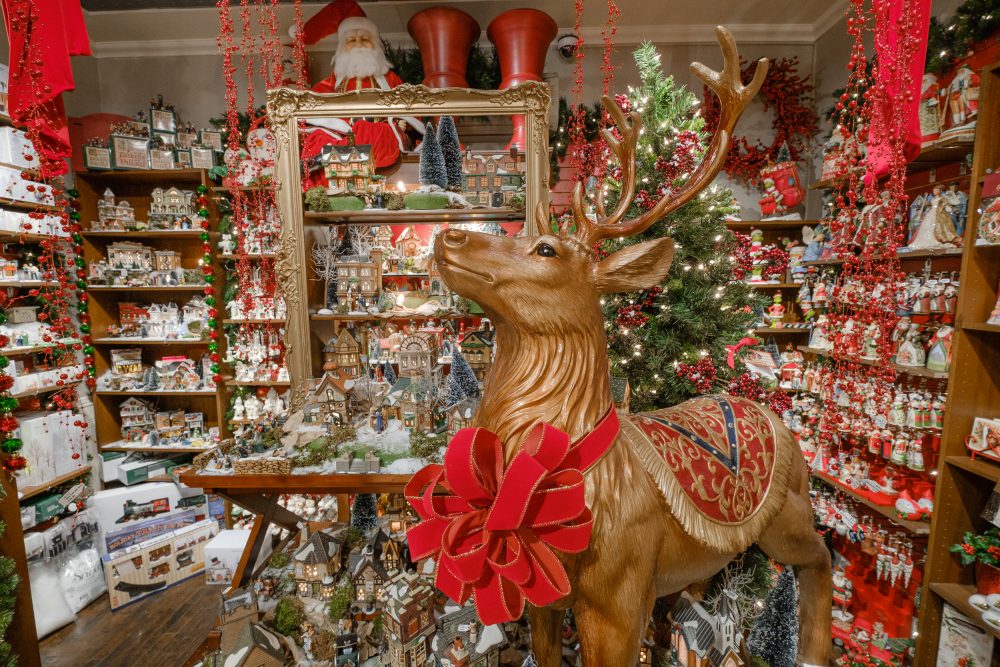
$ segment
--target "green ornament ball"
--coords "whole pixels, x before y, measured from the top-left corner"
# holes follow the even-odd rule
[[[5,453],[9,454],[13,454],[17,452],[22,448],[23,444],[22,440],[18,438],[6,438],[0,446]]]
[[[201,218],[206,218],[210,215],[208,209],[203,207],[199,209],[198,214]]]
[[[72,211],[69,215],[70,219],[77,221],[81,219],[81,213],[77,211]]]
[[[212,258],[211,254],[207,253],[203,255],[203,260],[206,264],[210,264],[212,262]]]
[[[221,370],[219,364],[213,364],[209,367],[213,373],[217,373]]]
[[[204,278],[205,282],[209,284],[213,284],[215,281],[215,276],[213,275],[205,275]]]
[[[200,240],[203,242],[207,242],[210,238],[208,233],[203,231],[200,235]]]
[[[86,355],[92,355],[96,352],[94,347],[90,345],[85,345],[87,346],[84,346],[83,350]]]
[[[214,306],[216,304],[216,300],[214,296],[207,296],[209,297],[205,297],[204,301],[206,305],[210,306]]]
[[[90,333],[91,329],[90,325],[88,324],[81,324],[80,327],[80,331],[83,333]]]
[[[1,311],[0,312],[0,325],[5,324],[7,323],[8,319],[8,318],[5,312]]]
[[[18,405],[18,401],[16,398],[8,397],[0,397],[0,412],[11,412],[16,409]]]
[[[213,342],[207,345],[207,348],[209,352],[217,352],[218,350],[218,344]]]
[[[83,257],[78,257],[74,258],[74,262],[76,266],[81,268],[85,267],[86,263]]]
[[[67,193],[71,198],[78,198],[80,195],[79,191],[75,189],[71,189],[67,191]]]
[[[203,195],[207,193],[208,192],[208,188],[206,185],[202,184],[202,185],[197,186],[196,190],[199,194]]]
[[[0,356],[0,369],[3,369],[9,366],[9,359],[5,356]]]
[[[217,327],[218,324],[216,319],[209,319],[207,323],[209,328],[213,329]]]

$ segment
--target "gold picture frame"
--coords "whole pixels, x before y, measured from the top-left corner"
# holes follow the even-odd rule
[[[434,89],[419,85],[404,84],[389,90],[363,89],[345,93],[326,94],[283,88],[267,91],[267,108],[278,147],[275,184],[278,205],[283,223],[275,266],[277,280],[287,308],[285,343],[286,358],[291,384],[290,410],[300,409],[304,401],[307,381],[312,375],[308,294],[308,268],[303,199],[300,184],[300,148],[298,138],[299,121],[319,118],[394,117],[524,115],[526,128],[525,172],[525,217],[524,234],[535,235],[535,225],[529,223],[540,205],[547,213],[550,184],[548,147],[550,95],[548,85],[538,82],[530,82],[502,90],[478,90],[459,88]],[[407,224],[407,212],[399,212],[398,224]]]

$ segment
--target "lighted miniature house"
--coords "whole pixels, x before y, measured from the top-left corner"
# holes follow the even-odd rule
[[[451,437],[460,430],[464,428],[471,427],[478,407],[478,401],[474,399],[466,399],[447,408],[447,413],[448,425],[447,432]]]
[[[154,254],[155,262],[155,270],[160,271],[169,271],[181,268],[181,257],[180,253],[172,250],[156,250]]]
[[[684,591],[667,616],[671,624],[671,646],[676,650],[679,664],[689,667],[742,667],[744,663],[740,655],[742,637],[732,593],[726,591],[723,596],[718,614],[713,616]]]
[[[382,657],[390,667],[423,667],[426,663],[435,629],[435,616],[433,610],[435,602],[435,591],[429,583],[414,573],[400,573],[391,579],[386,585],[387,594],[383,617],[388,647],[388,652]]]
[[[133,242],[117,242],[109,245],[107,251],[108,263],[112,269],[121,269],[129,271],[147,272],[153,270],[154,264],[154,248]]]
[[[327,600],[331,591],[329,585],[324,587],[324,581],[334,577],[340,569],[342,542],[335,534],[327,531],[317,531],[307,537],[293,556],[294,572],[297,595]]]
[[[116,202],[114,194],[109,187],[98,202],[98,220],[91,226],[96,230],[113,230],[120,231],[137,229],[134,209],[130,203],[124,200]]]
[[[477,330],[466,334],[459,343],[462,354],[480,382],[484,381],[492,362],[493,346],[493,340],[489,331]]]
[[[361,344],[355,330],[350,327],[344,327],[336,338],[329,341],[323,350],[324,358],[337,368],[342,370],[350,377],[355,378],[361,375]]]
[[[354,566],[351,576],[351,582],[354,589],[354,599],[360,603],[364,603],[361,607],[370,607],[379,606],[385,601],[385,584],[390,577],[377,556],[372,545],[366,545],[361,557]]]
[[[491,207],[505,206],[524,184],[525,163],[523,154],[519,152],[515,158],[509,154],[487,155],[475,154],[471,151],[467,151],[463,160],[463,194],[470,204]]]
[[[396,240],[395,245],[397,252],[400,257],[419,257],[425,254],[425,243],[416,233],[414,226],[411,225],[406,227]]]
[[[388,225],[381,225],[376,228],[375,233],[375,246],[387,252],[394,248],[393,239],[393,233],[391,227]]]
[[[346,192],[361,193],[366,193],[375,173],[375,164],[370,145],[357,145],[339,146],[327,145],[320,156],[320,163],[323,167],[328,183],[328,194],[342,194]]]
[[[349,402],[349,395],[353,380],[347,375],[342,368],[338,368],[336,372],[328,372],[318,380],[310,380],[316,385],[308,391],[305,404],[309,422],[333,424],[340,424],[345,423],[350,419]]]
[[[192,193],[188,191],[183,191],[174,187],[165,190],[161,188],[154,189],[151,194],[152,199],[149,210],[150,214],[161,214],[177,216],[193,216]]]
[[[401,342],[398,353],[399,369],[399,376],[412,378],[421,377],[428,373],[436,360],[436,349],[432,347],[430,338],[421,334],[414,334],[404,337]]]
[[[135,397],[131,397],[120,404],[121,433],[124,440],[128,442],[141,442],[155,427],[155,410],[152,404]]]
[[[336,290],[338,302],[347,305],[349,309],[353,311],[361,305],[361,298],[368,305],[374,304],[381,289],[382,279],[382,250],[374,249],[368,257],[364,257],[356,255],[348,256],[338,259],[336,266],[337,275],[336,282]]]
[[[499,625],[484,626],[477,617],[475,608],[471,603],[459,609],[442,615],[436,621],[436,635],[432,643],[439,664],[447,660],[454,667],[498,667],[500,650],[507,642]]]

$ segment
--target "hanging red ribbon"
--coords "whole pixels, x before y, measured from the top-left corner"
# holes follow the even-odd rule
[[[735,368],[735,355],[740,349],[746,346],[752,346],[758,343],[757,339],[749,337],[744,337],[739,342],[734,345],[724,347],[727,351],[727,364],[729,368]]]
[[[590,433],[572,445],[568,434],[547,424],[535,425],[506,469],[502,444],[495,434],[483,428],[462,428],[450,442],[442,465],[429,465],[417,472],[406,486],[404,495],[423,521],[406,532],[412,558],[438,557],[436,587],[459,604],[473,597],[480,621],[487,625],[517,620],[523,613],[525,600],[537,606],[546,606],[570,594],[571,587],[567,574],[554,549],[567,553],[580,553],[589,547],[593,517],[585,502],[585,473],[610,447],[619,433],[619,421],[613,407]],[[434,494],[438,486],[448,493]]]

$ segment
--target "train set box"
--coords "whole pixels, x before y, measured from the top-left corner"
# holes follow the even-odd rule
[[[88,504],[97,512],[102,532],[106,534],[124,527],[128,527],[136,522],[165,514],[177,510],[181,495],[179,487],[172,482],[155,482],[137,486],[108,489],[93,494],[88,500]],[[102,554],[107,552],[103,540],[99,540],[99,548]]]
[[[115,610],[160,591],[191,577],[201,574],[205,567],[204,548],[219,529],[216,521],[205,519],[137,543],[125,548],[110,552],[102,557],[109,595],[110,608]]]

